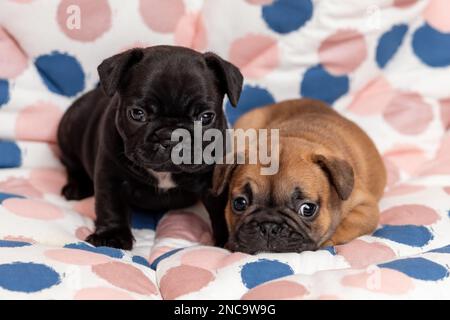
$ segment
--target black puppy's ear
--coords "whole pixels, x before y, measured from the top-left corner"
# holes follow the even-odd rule
[[[113,56],[104,60],[97,68],[100,80],[100,83],[105,93],[110,97],[114,95],[119,86],[120,82],[129,67],[138,62],[142,59],[143,55],[143,51],[139,48],[135,48]]]
[[[224,60],[217,55],[210,52],[204,53],[204,57],[209,68],[211,68],[215,73],[220,82],[223,92],[227,94],[229,100],[232,106],[236,107],[241,93],[243,82],[243,77],[241,73],[237,67],[230,63]]]
[[[322,155],[313,155],[313,162],[317,163],[326,173],[330,182],[334,187],[338,195],[341,200],[347,200],[352,192],[354,185],[354,172],[352,167],[347,161],[333,157],[326,157]]]
[[[238,164],[216,164],[214,169],[212,185],[211,193],[215,196],[218,196],[222,194],[227,187],[231,178],[232,173],[236,169],[237,165]]]

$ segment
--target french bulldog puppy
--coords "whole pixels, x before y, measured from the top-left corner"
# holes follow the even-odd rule
[[[130,226],[130,205],[156,211],[174,209],[189,206],[202,199],[211,185],[213,164],[174,164],[171,160],[171,150],[177,142],[171,141],[171,134],[175,129],[184,128],[193,136],[194,120],[201,121],[202,129],[216,128],[223,132],[228,127],[222,106],[224,95],[228,96],[230,103],[236,107],[241,91],[243,79],[238,68],[213,53],[202,54],[186,48],[171,46],[156,46],[143,49],[136,48],[113,56],[103,61],[98,68],[100,86],[82,96],[72,104],[63,117],[58,130],[58,141],[62,153],[61,159],[67,170],[68,182],[61,192],[68,200],[76,200],[95,195],[96,229],[86,240],[96,246],[108,246],[130,250],[134,241]],[[226,224],[222,216],[214,214],[211,218],[217,242],[223,241],[218,231]]]
[[[228,200],[225,211],[229,234],[227,246],[231,250],[249,253],[268,252],[298,252],[317,249],[324,246],[343,244],[359,236],[370,233],[376,228],[379,220],[378,202],[383,193],[386,182],[386,171],[382,160],[373,142],[356,124],[346,119],[322,102],[308,99],[287,101],[253,110],[242,116],[237,122],[235,127],[244,129],[255,128],[279,129],[279,171],[273,175],[260,175],[260,164],[217,165],[214,173],[213,190],[216,194],[226,193]]]

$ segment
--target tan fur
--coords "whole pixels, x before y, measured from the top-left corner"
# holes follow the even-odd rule
[[[280,169],[277,174],[270,176],[259,175],[259,165],[246,164],[231,168],[223,166],[217,169],[216,178],[223,176],[226,170],[230,171],[225,182],[229,183],[229,195],[230,199],[236,195],[245,183],[250,181],[253,191],[263,198],[271,195],[281,202],[291,194],[293,188],[298,184],[313,199],[320,197],[323,202],[319,215],[314,222],[311,236],[319,245],[342,244],[364,234],[370,233],[376,228],[379,218],[378,202],[382,195],[386,182],[386,172],[381,158],[372,141],[357,125],[341,116],[327,105],[319,101],[307,99],[291,100],[250,111],[237,121],[235,128],[275,128],[280,129]],[[353,170],[353,177],[348,176],[344,179],[355,181],[348,198],[344,200],[336,199],[332,184],[317,163],[317,154],[338,164],[344,162],[349,164]],[[231,234],[238,218],[233,213],[229,202],[226,209],[226,218]],[[335,217],[337,210],[340,216]],[[337,167],[338,175],[341,167]]]

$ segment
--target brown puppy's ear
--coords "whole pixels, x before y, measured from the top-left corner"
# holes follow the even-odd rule
[[[120,82],[128,68],[142,59],[143,55],[143,51],[139,48],[135,48],[113,56],[104,60],[97,68],[100,80],[100,83],[105,93],[110,97],[114,95],[119,86]]]
[[[236,168],[238,164],[216,164],[215,168],[214,169],[212,187],[211,191],[213,195],[218,196],[224,192],[229,183],[229,181],[233,172]]]
[[[224,93],[226,93],[230,102],[232,106],[236,107],[241,93],[243,82],[243,77],[241,73],[237,67],[230,63],[224,60],[217,55],[210,52],[204,53],[204,57],[209,68],[213,70],[219,80]]]
[[[347,161],[340,159],[332,157],[326,157],[322,155],[313,155],[313,162],[317,163],[326,173],[331,183],[335,188],[340,199],[344,200],[348,199],[353,189],[354,185],[354,172],[351,166]]]

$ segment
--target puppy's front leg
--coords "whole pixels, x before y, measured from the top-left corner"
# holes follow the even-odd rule
[[[121,191],[123,182],[120,178],[113,176],[105,170],[99,170],[95,175],[95,181],[94,185],[95,191],[95,208],[97,217],[95,222],[96,228],[94,233],[87,237],[86,241],[96,246],[106,246],[129,250],[132,248],[134,239],[132,235],[130,224],[130,210],[126,204],[125,200]]]

